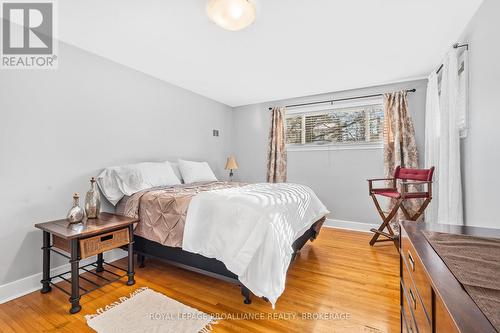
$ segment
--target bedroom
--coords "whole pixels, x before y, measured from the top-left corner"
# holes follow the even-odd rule
[[[194,320],[171,319],[161,306],[146,306],[147,315],[137,319],[135,327],[125,325],[132,332],[156,326],[161,331],[197,332],[204,329],[216,332],[250,331],[269,332],[396,332],[405,328],[401,307],[410,294],[399,282],[408,258],[399,254],[398,239],[370,246],[369,242],[382,221],[370,196],[367,179],[391,177],[397,163],[388,159],[385,141],[389,98],[396,96],[407,102],[406,116],[415,134],[409,136],[418,155],[414,168],[436,167],[432,184],[434,196],[417,223],[406,226],[461,224],[481,235],[474,227],[485,228],[491,237],[500,226],[494,215],[500,182],[495,176],[498,167],[496,93],[500,84],[498,33],[499,1],[379,1],[228,1],[246,13],[231,27],[217,15],[227,1],[40,1],[53,7],[22,7],[30,2],[2,0],[2,59],[0,71],[0,162],[2,210],[0,244],[0,332],[108,331],[100,326],[121,324],[105,315],[86,318],[127,296],[131,301],[150,292],[159,302],[176,301],[176,312],[189,314],[186,305],[203,314]],[[82,241],[118,230],[111,223],[121,223],[121,230],[130,229],[126,222],[96,222],[95,218],[72,224],[65,221],[76,191],[83,211],[92,176],[97,178],[102,218],[134,203],[131,199],[150,188],[133,182],[120,183],[116,207],[100,175],[109,170],[109,179],[122,182],[126,175],[115,167],[135,174],[152,172],[150,187],[168,185],[175,189],[163,191],[160,208],[188,191],[197,200],[198,221],[217,216],[206,228],[222,222],[220,229],[197,229],[197,236],[224,237],[218,257],[237,252],[224,247],[246,244],[255,249],[263,239],[246,233],[254,214],[274,216],[285,200],[316,198],[325,222],[314,225],[322,216],[311,216],[306,222],[300,206],[289,205],[302,224],[292,233],[275,232],[285,244],[277,292],[261,291],[262,284],[240,287],[238,261],[233,258],[212,261],[189,254],[215,248],[181,252],[182,227],[175,246],[165,245],[168,237],[152,227],[150,233],[162,239],[149,240],[143,229],[146,204],[132,225],[135,242],[128,256],[131,234],[122,234],[128,241],[104,253],[104,261],[124,269],[126,277],[81,296],[103,280],[92,273],[111,279],[113,272],[86,272],[82,267],[101,258],[100,250],[85,259],[80,242],[75,242],[80,286],[71,284],[71,239]],[[456,85],[467,84],[461,130],[447,154],[439,154],[434,142],[446,133],[436,129],[435,111],[444,101],[443,76],[453,65],[459,67]],[[488,332],[499,324],[470,295],[467,320]],[[164,208],[152,212],[170,228],[195,221],[190,201],[175,204],[178,216],[167,220]],[[44,251],[42,231],[34,225],[62,219],[74,236],[52,234]],[[250,185],[197,194],[199,179]],[[460,303],[442,300],[460,332],[469,331],[453,309]],[[51,53],[17,49],[32,43],[51,46]],[[261,208],[250,209],[249,199],[259,191]],[[428,326],[438,331],[432,312],[424,310]],[[28,28],[21,29],[28,9],[34,14]],[[89,223],[98,225],[98,233],[83,235]],[[122,318],[132,318],[131,311],[115,305]],[[207,204],[218,192],[225,195],[216,206]],[[445,201],[456,216],[438,211]],[[65,252],[52,243],[57,237],[67,245]],[[269,274],[274,264],[253,265]],[[392,209],[394,203],[382,198],[382,209]],[[44,252],[51,252],[45,259],[50,274],[44,278]],[[407,312],[418,323],[420,312],[415,309]],[[191,245],[213,245],[197,237]],[[184,164],[174,179],[171,173],[178,163]],[[233,233],[223,232],[234,226],[226,220],[239,221]],[[297,191],[273,186],[306,186]],[[282,225],[288,228],[293,218],[286,216]],[[456,53],[456,65],[444,60]],[[401,208],[393,223],[405,218]],[[145,286],[149,292],[130,295]],[[128,257],[133,258],[133,270],[128,270]],[[261,243],[283,245],[277,239]],[[438,284],[431,295],[442,294]],[[500,275],[495,269],[491,281]],[[181,329],[183,324],[198,327]],[[191,168],[201,168],[191,176]],[[446,194],[438,186],[450,188]],[[403,156],[411,149],[402,147]]]

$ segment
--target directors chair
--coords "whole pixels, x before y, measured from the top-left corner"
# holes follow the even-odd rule
[[[383,221],[378,229],[370,229],[374,234],[369,243],[372,247],[376,242],[387,241],[393,241],[398,248],[398,240],[391,227],[390,223],[397,213],[400,208],[407,220],[415,221],[422,215],[432,199],[432,180],[434,171],[434,167],[427,169],[420,169],[402,168],[399,166],[395,169],[393,178],[373,179],[368,179],[369,193],[373,200],[377,210]],[[392,209],[387,213],[382,210],[376,196],[388,197],[394,205]],[[405,203],[410,203],[417,199],[421,204],[416,212],[411,213],[405,205]],[[377,188],[373,188],[373,181],[390,181],[393,187]],[[426,191],[410,191],[409,185],[416,185],[419,189],[425,185],[427,186]],[[378,240],[380,235],[385,236],[385,239]],[[414,190],[417,187],[412,186]],[[398,189],[398,181],[400,185]],[[387,232],[383,231],[387,228]]]

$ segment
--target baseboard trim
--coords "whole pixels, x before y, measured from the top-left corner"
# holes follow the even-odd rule
[[[326,219],[324,226],[332,228],[336,228],[357,231],[366,232],[370,232],[370,229],[374,228],[378,228],[379,226],[375,224],[371,224],[359,222],[342,220],[334,219]]]
[[[0,304],[4,303],[27,294],[41,289],[41,285],[42,273],[41,272],[32,275],[0,286]],[[127,256],[127,252],[120,249],[115,249],[108,252],[104,253],[104,261],[111,262],[123,258]],[[69,263],[51,269],[51,276],[60,274],[70,270],[70,265]],[[96,261],[96,256],[81,260],[80,264],[85,265]],[[62,279],[54,279],[53,282],[58,282]]]

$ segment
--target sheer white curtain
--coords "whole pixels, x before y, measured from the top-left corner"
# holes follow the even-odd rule
[[[468,90],[469,80],[468,51],[466,48],[463,52],[459,58],[459,70],[458,93],[458,112],[459,116],[458,120],[460,135],[461,139],[462,138],[467,136],[468,124]]]
[[[427,107],[426,114],[426,167],[436,166],[436,175],[433,194],[433,201],[426,216],[428,222],[437,222],[447,224],[463,224],[462,192],[460,158],[460,135],[459,124],[462,119],[461,106],[459,95],[458,50],[453,48],[446,56],[443,64],[440,96],[436,76],[432,74],[429,78]]]
[[[440,132],[439,101],[439,87],[437,74],[433,71],[428,78],[426,102],[425,125],[425,167],[429,168],[433,166],[438,170],[440,169],[439,164],[439,136]],[[425,221],[437,221],[438,215],[438,197],[439,189],[438,172],[435,172],[433,177],[434,181],[432,191],[433,189],[433,199],[425,212]]]

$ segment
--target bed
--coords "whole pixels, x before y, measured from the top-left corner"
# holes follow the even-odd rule
[[[137,255],[139,267],[144,267],[146,258],[156,258],[173,265],[240,285],[245,304],[251,303],[251,293],[270,302],[274,307],[279,296],[284,292],[287,270],[298,252],[308,241],[316,238],[322,226],[328,211],[311,189],[303,185],[286,183],[274,184],[267,183],[251,184],[210,180],[185,184],[179,183],[135,190],[122,197],[116,204],[116,213],[140,219],[134,231],[134,251]]]
[[[250,185],[234,182],[203,182],[194,184],[163,187],[145,190],[123,198],[119,203],[116,210],[118,214],[139,218],[140,222],[135,229],[135,237],[134,252],[138,254],[139,267],[144,266],[146,257],[153,257],[177,266],[240,285],[245,305],[251,302],[249,289],[234,272],[239,269],[229,270],[224,262],[216,258],[211,258],[195,252],[205,253],[197,248],[193,252],[182,249],[183,239],[188,213],[188,208],[193,198],[203,192],[226,192],[219,190],[246,187],[251,187],[246,193],[250,193],[263,186],[272,189],[273,184]],[[313,240],[317,237],[324,221],[324,211],[319,211],[320,218],[315,218],[312,224],[306,222],[307,228],[292,242],[290,263],[308,240]],[[266,299],[270,298],[273,304],[277,301],[276,293],[271,293],[267,296],[266,292],[261,291],[256,294]],[[298,185],[282,184],[289,190],[293,188],[297,191]],[[259,288],[250,287],[253,292]],[[227,206],[227,200],[222,205]],[[240,259],[235,257],[235,261]]]

